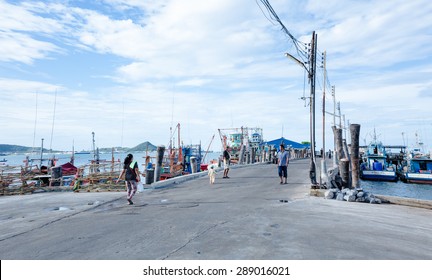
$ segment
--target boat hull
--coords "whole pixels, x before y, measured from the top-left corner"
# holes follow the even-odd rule
[[[385,171],[367,170],[363,170],[360,175],[361,179],[365,180],[378,181],[386,181],[395,182],[399,179],[395,171]]]
[[[424,184],[432,184],[432,174],[428,173],[429,174],[423,173],[415,173],[407,172],[405,175],[405,181],[409,183]]]

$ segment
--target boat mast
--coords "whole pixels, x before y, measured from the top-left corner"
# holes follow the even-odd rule
[[[42,138],[41,141],[41,148],[40,157],[41,155],[40,160],[40,170],[42,169],[43,155],[43,146],[44,138]]]

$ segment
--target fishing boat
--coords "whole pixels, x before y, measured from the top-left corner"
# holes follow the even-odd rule
[[[218,129],[222,145],[224,150],[229,146],[230,158],[231,162],[241,164],[255,162],[256,158],[260,155],[261,144],[263,143],[263,136],[261,128],[254,128],[243,127],[239,128]]]
[[[413,157],[408,159],[408,165],[404,169],[403,176],[402,174],[401,180],[408,183],[425,184],[432,184],[432,159],[428,156],[419,156]]]
[[[88,155],[92,153],[88,151],[79,151],[81,152],[77,151],[73,153],[76,155]]]
[[[416,132],[415,134],[416,138],[416,142],[414,146],[411,150],[406,159],[406,164],[403,168],[403,170],[401,173],[401,180],[407,183],[426,184],[432,184],[432,160],[429,153],[425,152],[424,145],[420,138],[419,134]]]
[[[7,165],[7,161],[4,157],[4,159],[0,160],[0,166],[7,166],[8,164]]]
[[[390,161],[385,148],[380,141],[377,141],[375,137],[374,139],[367,147],[367,149],[363,156],[361,165],[360,166],[360,177],[362,180],[385,181],[389,181],[394,182],[398,181],[397,166]]]

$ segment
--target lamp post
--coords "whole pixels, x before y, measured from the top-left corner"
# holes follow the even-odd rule
[[[311,48],[308,65],[310,65],[308,69],[305,64],[295,57],[288,53],[285,53],[285,56],[293,60],[303,67],[307,71],[309,79],[310,87],[310,139],[311,151],[310,174],[311,183],[313,188],[317,186],[316,176],[315,143],[315,83],[316,61],[317,37],[314,30],[312,34]]]

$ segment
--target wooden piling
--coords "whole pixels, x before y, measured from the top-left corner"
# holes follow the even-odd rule
[[[342,129],[338,128],[337,128],[334,126],[332,126],[335,138],[336,148],[336,154],[333,156],[336,158],[336,162],[339,163],[339,161],[343,158],[344,158],[342,139]]]
[[[160,180],[160,176],[162,172],[162,166],[163,158],[165,150],[165,146],[159,146],[157,147],[156,164],[154,174],[154,178],[153,182],[161,181]]]
[[[359,143],[360,125],[358,124],[351,124],[350,126],[351,142],[351,159],[352,181],[352,187],[356,188],[360,187],[359,172],[360,171],[359,167],[360,163],[359,158]]]
[[[349,188],[350,186],[350,180],[349,167],[350,163],[348,159],[346,158],[344,158],[339,161],[340,165],[340,173],[342,181],[343,187],[345,188]]]
[[[197,161],[196,157],[190,157],[191,171],[193,174],[196,173],[197,173]]]
[[[244,164],[245,162],[245,146],[243,145],[241,145],[239,155],[239,164]]]

